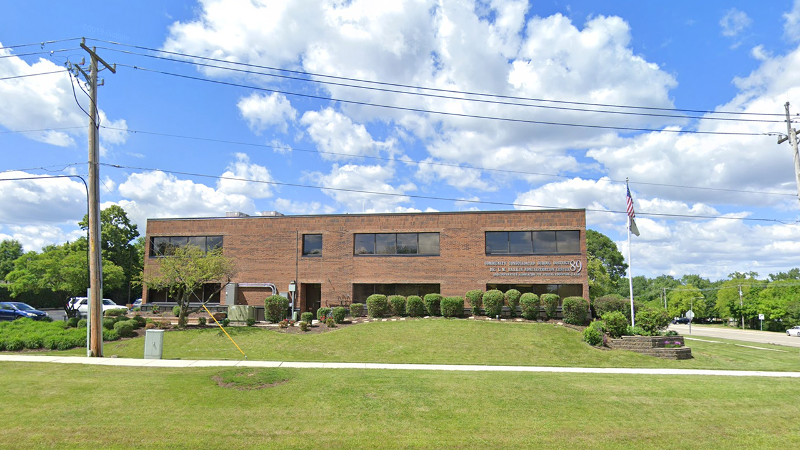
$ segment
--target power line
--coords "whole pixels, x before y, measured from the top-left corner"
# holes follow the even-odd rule
[[[638,106],[557,100],[493,94],[437,88],[426,87],[395,83],[384,82],[323,74],[297,70],[293,70],[254,64],[231,61],[158,49],[106,40],[88,38],[91,40],[126,47],[178,56],[222,63],[233,65],[271,70],[288,73],[332,79],[394,87],[398,87],[447,93],[490,97],[515,100],[521,100],[578,105],[662,111],[685,112],[708,114],[747,115],[760,116],[771,116],[782,117],[784,114],[774,113],[765,113],[722,111],[670,108]]]
[[[43,49],[45,45],[55,43],[77,40],[82,39],[79,37],[73,37],[75,38],[70,38],[55,40],[43,41],[34,43],[22,44],[11,45],[5,46],[0,46],[0,50],[31,46],[39,46]]]
[[[486,168],[439,162],[426,161],[406,160],[367,155],[354,155],[345,153],[295,148],[286,146],[280,146],[210,138],[173,134],[103,126],[104,129],[157,136],[201,141],[263,148],[282,149],[301,152],[332,155],[395,162],[448,167],[471,170],[533,176],[542,176],[569,179],[574,177],[565,175],[521,171],[515,170]],[[766,195],[787,196],[796,197],[795,193],[787,193],[706,187],[631,181],[630,184],[703,190]],[[609,179],[609,182],[624,183],[624,180]],[[586,178],[595,181],[600,181],[600,178]]]
[[[0,78],[0,81],[14,79],[32,77],[46,75],[66,72],[66,70],[60,70],[56,71],[47,72],[31,74],[12,76]]]
[[[737,132],[714,132],[710,131],[663,129],[611,126],[542,121],[468,114],[429,110],[424,109],[380,104],[313,95],[247,85],[157,70],[123,64],[116,65],[153,73],[229,86],[307,98],[366,106],[428,114],[442,115],[453,117],[481,119],[517,123],[560,126],[623,131],[662,132],[680,134],[724,135],[733,136],[766,136],[766,133]]]
[[[727,117],[713,117],[693,116],[674,114],[664,114],[624,111],[602,110],[560,106],[554,106],[525,103],[518,103],[494,100],[460,97],[420,92],[414,92],[368,86],[361,86],[343,83],[317,80],[306,78],[253,71],[196,62],[173,58],[134,52],[107,47],[98,47],[96,48],[127,54],[205,67],[244,73],[328,85],[383,92],[418,96],[432,98],[463,101],[508,106],[514,106],[579,112],[638,116],[711,120],[768,123],[782,123],[786,121],[779,119],[772,120],[758,119],[750,119]],[[415,88],[419,90],[425,90],[428,88]],[[485,94],[473,94],[468,95],[487,95]]]
[[[42,170],[52,172],[57,172],[65,170],[69,167],[86,164],[86,162],[77,162],[73,163],[69,163],[55,164],[47,166],[42,166],[29,168],[9,169],[4,170],[0,172],[0,173],[15,172],[23,172],[35,170]],[[49,169],[54,167],[62,169],[54,170]]]
[[[50,54],[78,50],[78,48],[71,48],[67,49],[63,49],[46,51],[42,51],[26,53],[16,54],[0,55],[0,59],[16,57],[28,56],[46,54]]]
[[[127,169],[149,171],[158,171],[170,174],[206,178],[265,184],[280,186],[295,187],[324,190],[359,193],[385,196],[414,198],[432,200],[505,206],[550,209],[564,209],[563,207],[557,206],[536,205],[493,201],[464,199],[383,192],[344,188],[339,188],[272,181],[258,180],[236,177],[203,174],[179,171],[174,171],[156,168],[150,168],[131,166],[127,166],[105,163],[99,163],[99,165],[120,169]],[[786,222],[776,219],[721,216],[677,214],[663,213],[639,212],[638,216],[668,217],[698,219],[717,219],[782,223]],[[616,214],[627,214],[627,210],[611,210],[583,208],[585,211]]]
[[[40,129],[18,130],[0,130],[0,134],[19,133],[45,132],[52,131],[57,131],[77,129],[83,129],[86,127],[78,126],[71,127],[48,128]]]

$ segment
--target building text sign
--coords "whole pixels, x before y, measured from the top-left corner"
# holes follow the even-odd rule
[[[485,266],[487,266],[492,276],[501,277],[512,277],[545,276],[549,277],[556,276],[577,276],[581,274],[582,270],[582,264],[581,260],[560,260],[558,261],[485,261]]]

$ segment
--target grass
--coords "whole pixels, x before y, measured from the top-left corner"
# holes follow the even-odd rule
[[[683,361],[670,361],[623,351],[600,350],[583,343],[581,332],[551,324],[541,324],[460,320],[426,319],[391,322],[374,322],[352,326],[321,334],[287,334],[255,328],[233,327],[228,329],[233,338],[251,360],[444,364],[661,368],[785,371],[797,371],[800,367],[800,349],[764,344],[754,345],[758,347],[784,350],[779,352],[698,341],[687,341],[695,359]],[[164,334],[164,359],[242,359],[241,354],[220,330],[212,328],[202,330],[170,331]],[[111,356],[143,358],[144,338],[118,342],[105,343],[104,355]],[[52,354],[85,355],[85,349],[75,349],[68,352],[48,352]]]
[[[612,449],[668,448],[672,449],[791,448],[800,445],[796,419],[800,413],[800,385],[796,380],[747,377],[728,377],[462,372],[321,369],[141,368],[0,362],[5,387],[0,392],[0,441],[5,449],[32,448],[265,449],[278,448],[307,449],[331,448],[398,449],[552,449],[575,448]],[[252,388],[249,378],[279,383],[266,389],[240,390],[219,386],[219,377]]]

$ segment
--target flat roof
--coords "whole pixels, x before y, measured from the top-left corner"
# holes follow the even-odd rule
[[[576,209],[558,208],[551,209],[502,210],[486,211],[476,211],[418,212],[376,213],[364,213],[318,214],[288,215],[283,214],[277,216],[259,215],[237,216],[233,217],[221,216],[197,217],[173,218],[148,218],[147,221],[180,221],[203,220],[224,220],[257,219],[262,219],[277,220],[291,218],[339,217],[376,216],[420,215],[432,215],[487,214],[529,213],[575,212],[585,212],[585,208]]]

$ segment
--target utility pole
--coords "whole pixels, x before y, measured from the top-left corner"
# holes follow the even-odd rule
[[[796,182],[798,190],[798,200],[800,200],[800,155],[798,151],[797,130],[793,129],[792,126],[789,107],[790,103],[786,101],[785,105],[787,129],[787,136],[778,138],[778,145],[788,140],[793,148],[794,156],[794,165],[796,178]]]
[[[102,326],[102,263],[100,239],[100,210],[99,187],[99,117],[97,105],[98,69],[98,61],[113,73],[116,73],[115,66],[111,66],[96,54],[96,47],[91,49],[85,45],[85,38],[79,46],[89,53],[91,58],[89,75],[79,67],[75,66],[83,75],[90,88],[88,143],[89,157],[88,163],[89,187],[89,212],[88,216],[89,232],[89,263],[90,273],[89,326],[90,338],[88,356],[93,357],[103,357]]]
[[[666,288],[664,287],[662,287],[662,293],[663,297],[664,305],[665,310],[667,310],[667,303]]]
[[[743,297],[741,283],[738,287],[738,291],[740,300],[740,306],[741,326],[744,331],[743,309]]]

